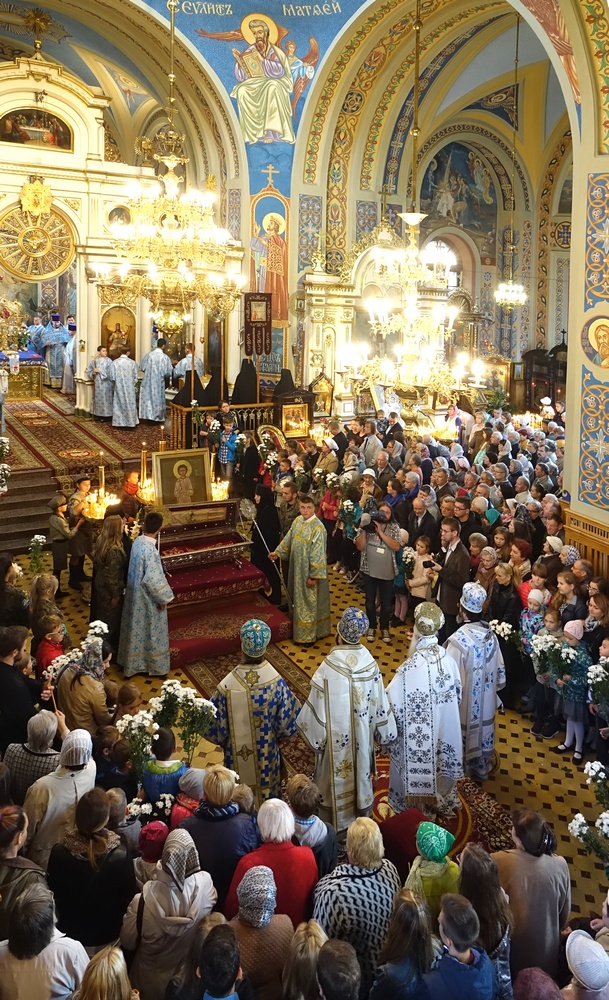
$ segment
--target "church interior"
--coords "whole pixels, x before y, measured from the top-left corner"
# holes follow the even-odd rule
[[[293,605],[276,564],[254,565],[249,551],[257,537],[255,491],[262,482],[281,500],[282,456],[297,487],[322,502],[326,488],[345,502],[346,447],[333,465],[345,487],[310,472],[306,453],[335,456],[338,430],[358,447],[352,468],[365,477],[368,420],[391,454],[413,456],[418,493],[421,443],[443,445],[456,495],[472,497],[492,467],[470,444],[476,428],[509,442],[501,460],[523,475],[520,450],[534,439],[538,453],[524,487],[485,505],[509,531],[516,506],[547,494],[557,503],[562,540],[609,590],[609,16],[606,0],[337,0],[316,4],[189,0],[45,0],[41,4],[0,2],[0,544],[22,568],[18,586],[27,594],[36,574],[56,572],[47,531],[51,497],[74,494],[80,477],[91,483],[87,517],[94,540],[132,474],[139,508],[164,514],[158,553],[175,599],[169,606],[170,675],[207,698],[238,660],[240,627],[248,617],[261,618],[271,627],[270,662],[304,704],[315,672],[334,645],[336,624],[347,607],[364,607],[364,589],[334,560],[328,567],[331,633],[304,645],[293,636]],[[493,766],[485,782],[466,776],[459,785],[460,808],[444,821],[455,837],[451,858],[471,839],[493,852],[512,847],[512,810],[534,808],[550,823],[571,873],[572,916],[601,915],[609,853],[603,833],[593,848],[568,830],[577,812],[592,821],[599,811],[590,775],[535,734],[527,708],[499,707],[496,715]],[[412,610],[368,643],[387,685],[409,654],[413,623]],[[71,564],[59,610],[76,644],[88,635],[92,586],[84,575],[78,588]],[[389,761],[378,746],[373,819],[388,818]],[[299,735],[285,751],[285,774],[313,773],[314,755]],[[201,769],[223,760],[221,748],[202,739],[192,763]],[[161,348],[166,369],[154,391],[146,381],[146,364]],[[135,676],[145,702],[159,695],[163,676]],[[118,405],[118,383],[109,372],[130,360],[126,402]],[[225,412],[238,438],[231,460],[222,436]],[[593,717],[583,759],[595,761]],[[115,655],[108,677],[120,685],[125,677]],[[244,473],[248,444],[257,454],[254,472]],[[491,548],[495,522],[482,516]]]

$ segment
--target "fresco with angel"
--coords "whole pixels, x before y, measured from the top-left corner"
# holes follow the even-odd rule
[[[279,25],[266,14],[252,13],[243,18],[238,29],[213,33],[198,28],[195,33],[203,38],[233,43],[232,50],[234,61],[233,71],[236,82],[230,94],[237,102],[239,119],[245,143],[294,143],[296,118],[299,103],[314,74],[319,58],[319,45],[313,37],[309,38],[309,50],[301,59],[297,54],[297,43],[288,37],[289,29]]]

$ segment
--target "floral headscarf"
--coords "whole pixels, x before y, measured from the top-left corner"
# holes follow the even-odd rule
[[[102,680],[105,673],[102,650],[103,645],[103,641],[100,637],[95,637],[84,643],[82,653],[74,662],[74,669],[77,674],[89,675],[97,680]]]
[[[580,554],[578,549],[571,545],[563,545],[561,552],[561,557],[564,565],[568,568],[572,567],[577,560],[580,559]],[[562,553],[566,553],[564,558],[562,558]]]
[[[170,875],[179,889],[183,891],[185,880],[200,871],[199,857],[193,840],[189,833],[184,830],[178,829],[171,832],[165,842],[161,859],[161,866],[164,872]]]

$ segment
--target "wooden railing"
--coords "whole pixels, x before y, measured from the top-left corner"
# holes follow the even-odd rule
[[[595,570],[595,575],[609,578],[609,521],[604,523],[589,517],[578,514],[571,510],[569,504],[562,502],[566,542],[576,547],[580,553],[581,557],[591,562]]]
[[[255,431],[259,425],[273,424],[274,404],[270,402],[259,404],[238,404],[230,407],[236,414],[240,431]],[[171,428],[170,447],[172,451],[196,446],[195,442],[188,440],[189,433],[192,434],[192,422],[189,418],[192,413],[191,407],[184,407],[171,403],[170,407],[171,419]],[[214,415],[219,411],[217,406],[199,407],[200,413],[210,413]]]

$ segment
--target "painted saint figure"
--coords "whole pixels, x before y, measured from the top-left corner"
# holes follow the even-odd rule
[[[255,252],[258,290],[262,292],[270,292],[272,296],[271,314],[274,321],[288,321],[287,245],[279,230],[285,226],[285,219],[274,213],[270,213],[263,219],[264,235],[260,235],[260,227],[255,224],[255,234],[251,240],[251,248]]]
[[[254,143],[260,140],[267,143],[278,141],[295,142],[292,116],[291,97],[294,87],[292,72],[287,57],[280,47],[271,43],[269,26],[264,20],[253,19],[247,24],[253,36],[253,42],[242,54],[234,47],[232,51],[236,61],[234,71],[237,82],[230,95],[237,100],[240,122],[245,143]]]

